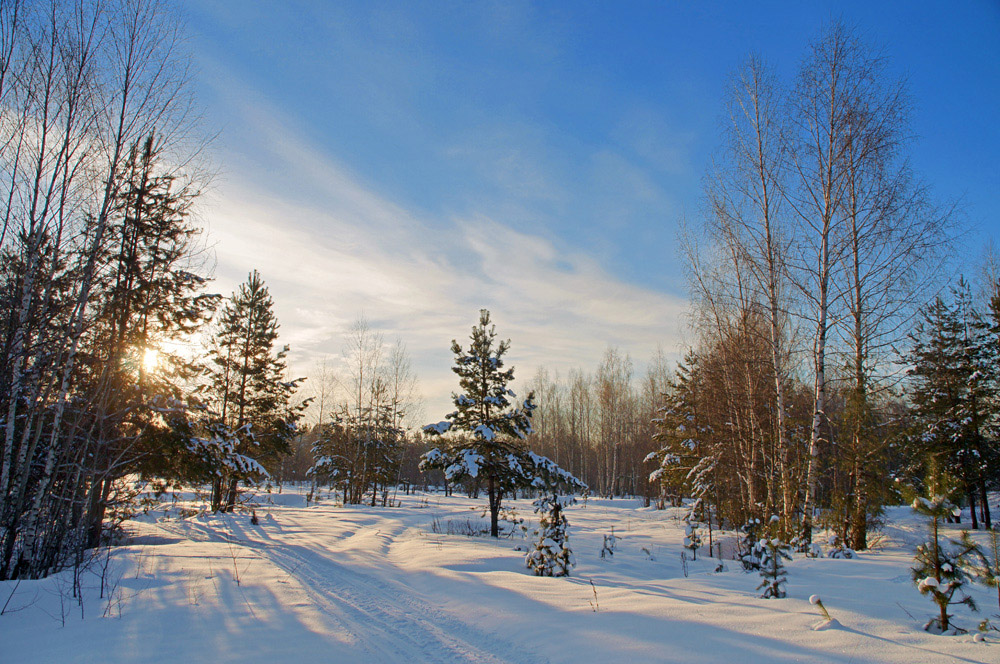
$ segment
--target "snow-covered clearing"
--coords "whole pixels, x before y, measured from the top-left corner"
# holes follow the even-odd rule
[[[757,662],[1000,662],[998,639],[976,644],[971,636],[934,636],[920,629],[935,607],[913,587],[909,574],[913,544],[923,536],[923,525],[909,508],[892,508],[879,550],[854,560],[796,558],[789,566],[788,599],[758,599],[758,575],[745,573],[731,560],[719,574],[703,548],[684,576],[681,555],[684,532],[679,510],[656,511],[629,500],[592,500],[568,508],[570,539],[578,564],[570,578],[534,578],[523,566],[525,540],[446,534],[482,523],[483,500],[436,495],[403,496],[400,508],[340,507],[329,501],[306,508],[301,492],[259,497],[260,526],[251,525],[249,515],[178,517],[176,510],[154,512],[130,524],[134,542],[115,550],[108,575],[112,600],[100,599],[97,573],[84,574],[85,596],[82,608],[70,597],[71,571],[37,582],[0,582],[0,603],[9,602],[0,622],[0,660],[7,662],[147,662],[151,661],[276,662],[577,662],[636,661],[720,663]],[[980,618],[1000,613],[992,591],[973,589],[981,615],[956,607],[957,624],[972,631]],[[816,593],[842,627],[816,631],[820,613],[807,599]],[[602,560],[598,554],[613,525],[618,542],[613,556]],[[537,521],[527,500],[512,503],[530,527]]]

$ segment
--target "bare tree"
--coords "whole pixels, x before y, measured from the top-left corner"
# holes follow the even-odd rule
[[[849,142],[853,101],[871,84],[871,62],[866,51],[846,26],[835,22],[811,45],[801,68],[797,84],[791,96],[789,146],[795,177],[787,198],[798,226],[796,249],[791,258],[795,283],[805,303],[801,314],[813,327],[812,344],[813,410],[802,518],[802,543],[811,542],[817,485],[822,462],[820,455],[829,444],[828,391],[828,349],[833,310],[841,295],[834,275],[844,250],[844,218],[841,212],[847,184],[845,151]]]
[[[844,294],[839,326],[844,343],[847,372],[847,425],[840,458],[847,457],[846,522],[845,540],[855,549],[867,549],[868,518],[885,497],[871,494],[873,487],[879,484],[878,474],[886,471],[885,447],[877,403],[884,389],[897,343],[930,290],[940,279],[944,253],[950,245],[950,214],[930,207],[925,189],[914,181],[906,160],[908,97],[903,79],[893,80],[886,72],[886,62],[875,53],[863,53],[865,78],[851,99],[843,153],[843,200],[840,206],[844,249],[836,274]]]
[[[105,479],[105,472],[90,463],[97,458],[107,467],[106,446],[81,409],[71,407],[79,384],[81,350],[88,352],[109,242],[109,228],[118,212],[131,148],[156,135],[155,154],[169,153],[173,164],[189,163],[185,143],[191,126],[186,70],[177,22],[158,3],[142,0],[112,2],[3,3],[0,12],[0,93],[5,111],[0,122],[0,241],[8,267],[18,273],[4,311],[8,332],[1,357],[4,392],[3,454],[0,463],[2,575],[42,573],[68,531],[65,527],[49,528],[45,510],[77,510],[82,495]],[[16,545],[20,551],[17,562],[11,562]]]
[[[786,384],[788,376],[788,330],[787,255],[792,241],[782,206],[789,166],[784,132],[783,97],[773,74],[758,57],[751,56],[733,77],[730,90],[724,148],[707,181],[708,197],[711,207],[710,228],[715,244],[725,247],[722,254],[744,267],[732,270],[733,275],[747,282],[734,286],[738,292],[749,291],[748,300],[761,309],[765,320],[774,388],[775,431],[781,472],[781,524],[784,531],[788,531],[797,508],[797,490],[792,481],[790,443],[786,420]]]

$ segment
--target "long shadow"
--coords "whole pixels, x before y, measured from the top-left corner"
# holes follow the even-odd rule
[[[973,660],[948,652],[939,651],[932,648],[917,645],[902,643],[880,636],[868,633],[849,627],[841,625],[837,629],[875,640],[891,644],[903,648],[937,655],[972,664],[983,664],[982,660]]]
[[[401,602],[407,593],[415,598],[417,611],[434,603],[426,597],[444,594],[451,598],[469,597],[487,601],[491,610],[434,612],[429,618],[441,628],[469,642],[487,646],[494,657],[509,662],[512,652],[503,634],[519,633],[521,642],[530,643],[536,640],[524,637],[525,633],[538,632],[538,643],[545,643],[544,633],[559,633],[560,641],[600,643],[603,635],[620,634],[629,642],[624,648],[636,658],[655,651],[661,661],[689,661],[692,634],[698,634],[697,653],[709,653],[719,661],[753,661],[770,662],[801,661],[852,662],[852,657],[772,637],[744,632],[695,620],[662,619],[629,611],[589,611],[575,610],[555,606],[515,590],[492,585],[484,587],[485,582],[474,573],[449,568],[450,576],[427,570],[406,572],[405,581],[370,574],[371,568],[358,569],[356,564],[338,562],[307,546],[281,545],[268,551],[268,558],[286,570],[294,560],[297,567],[289,571],[308,587],[320,588],[331,604],[351,607],[351,619],[369,623],[379,621],[370,609],[356,607],[358,592],[367,592],[375,597],[394,597]],[[673,592],[648,590],[643,594],[698,605],[718,603]],[[948,657],[945,653],[857,632],[855,633],[918,652]],[[556,581],[574,584],[589,595],[589,581],[571,577]],[[733,608],[743,611],[762,608],[726,602]],[[663,647],[686,646],[676,657]],[[532,653],[532,658],[522,661],[542,661],[544,653]],[[511,624],[513,616],[525,616],[521,625]],[[538,625],[534,617],[545,615],[544,625]],[[777,614],[788,614],[778,608],[766,608]],[[392,572],[392,565],[386,565],[380,572]],[[474,625],[469,622],[478,614],[480,622]],[[452,604],[462,604],[457,598]]]

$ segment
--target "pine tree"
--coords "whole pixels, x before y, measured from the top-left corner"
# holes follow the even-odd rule
[[[943,633],[954,627],[950,624],[951,615],[946,611],[951,604],[965,604],[975,611],[976,607],[971,596],[965,595],[963,588],[968,580],[964,570],[967,559],[979,549],[965,534],[960,542],[942,541],[939,530],[941,521],[957,513],[958,509],[945,495],[936,494],[931,498],[917,497],[911,505],[915,511],[929,518],[929,539],[917,547],[914,566],[911,571],[913,579],[922,595],[929,595],[938,606],[939,614],[924,625],[924,629],[937,633]],[[954,599],[957,592],[962,599]]]
[[[963,279],[952,291],[952,304],[939,297],[925,310],[915,332],[910,335],[913,345],[909,360],[914,364],[909,374],[913,381],[911,396],[919,429],[912,438],[910,458],[922,460],[960,480],[969,504],[973,529],[978,529],[977,501],[985,524],[992,524],[988,504],[983,503],[994,454],[988,440],[989,407],[997,400],[997,360],[995,344],[989,338],[987,325],[974,306],[968,284]]]
[[[745,571],[757,570],[760,569],[761,563],[759,543],[761,538],[760,534],[762,527],[760,519],[755,518],[751,518],[740,528],[739,539],[740,560]]]
[[[759,562],[760,574],[762,581],[757,590],[764,590],[761,597],[765,599],[774,598],[782,598],[786,596],[785,586],[787,578],[783,561],[792,559],[791,552],[791,546],[775,537],[758,540],[755,546],[755,552]]]
[[[695,492],[694,481],[694,471],[704,457],[703,448],[708,428],[699,418],[697,399],[700,380],[697,355],[689,352],[663,396],[663,405],[659,410],[659,417],[654,421],[657,429],[653,439],[661,443],[661,449],[647,455],[645,462],[658,462],[658,468],[649,474],[649,482],[660,484],[662,496],[670,501],[673,506],[680,506],[682,497],[691,495]]]
[[[199,231],[188,220],[191,205],[198,192],[179,184],[176,175],[164,173],[159,146],[153,134],[132,146],[107,231],[108,248],[94,290],[96,299],[93,350],[82,360],[80,382],[93,411],[90,446],[91,461],[88,546],[97,547],[113,481],[137,471],[167,477],[176,475],[175,459],[182,444],[188,397],[186,388],[198,371],[190,361],[170,350],[170,345],[198,331],[213,313],[220,296],[201,293],[206,280],[187,270]]]
[[[239,482],[267,477],[266,465],[289,451],[288,441],[296,434],[296,424],[305,404],[291,405],[291,398],[299,381],[287,381],[284,376],[288,346],[275,349],[278,336],[278,323],[273,311],[273,301],[259,273],[254,270],[227,302],[221,315],[210,353],[209,431],[222,432],[219,439],[235,441],[219,449],[231,450],[233,460],[238,458],[253,460],[252,464],[232,461],[217,465],[207,456],[213,483],[212,509],[231,511],[235,504]]]
[[[692,559],[697,560],[697,551],[702,545],[701,537],[699,532],[697,523],[688,520],[685,525],[685,537],[683,543],[684,547],[692,552]]]
[[[535,406],[532,393],[519,406],[510,401],[517,396],[508,386],[514,377],[514,368],[504,369],[504,358],[510,347],[510,340],[498,341],[488,310],[482,309],[478,325],[472,328],[471,342],[467,351],[456,341],[452,341],[452,351],[455,357],[454,373],[458,375],[461,392],[451,395],[456,411],[447,415],[445,421],[425,426],[423,430],[430,435],[441,435],[451,431],[471,434],[457,440],[445,453],[436,448],[422,455],[421,470],[440,468],[449,482],[470,478],[485,485],[489,500],[492,537],[499,537],[499,516],[502,500],[520,487],[549,491],[556,490],[584,490],[587,486],[550,460],[527,450],[522,442],[531,431],[531,416]]]
[[[554,494],[546,494],[534,502],[535,512],[541,514],[539,528],[534,532],[538,539],[535,547],[526,555],[526,566],[534,571],[537,576],[569,576],[571,567],[575,566],[575,560],[568,543],[568,522],[563,511],[566,506],[575,501],[571,498],[567,499]]]
[[[831,548],[828,554],[828,558],[839,559],[851,559],[855,557],[856,553],[844,543],[844,540],[839,536],[834,534],[829,537],[828,542]]]

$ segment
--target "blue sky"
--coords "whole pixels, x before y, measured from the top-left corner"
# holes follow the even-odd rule
[[[976,248],[1000,230],[1000,114],[1000,2],[732,2],[516,3],[243,2],[192,0],[181,5],[190,33],[206,127],[220,130],[212,158],[222,172],[202,213],[216,243],[218,286],[228,288],[255,266],[272,286],[284,332],[304,372],[319,356],[339,354],[344,327],[360,314],[409,345],[434,417],[450,386],[448,341],[466,335],[480,305],[492,308],[502,333],[514,339],[514,358],[524,379],[538,366],[592,368],[609,342],[632,354],[639,369],[658,345],[673,353],[683,344],[684,268],[675,247],[679,220],[699,215],[702,177],[717,139],[727,75],[753,50],[790,78],[807,44],[830,18],[843,18],[884,49],[894,72],[908,77],[914,101],[912,163],[942,201],[959,200],[973,231],[966,242]]]

